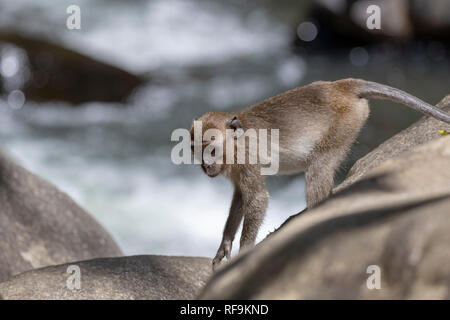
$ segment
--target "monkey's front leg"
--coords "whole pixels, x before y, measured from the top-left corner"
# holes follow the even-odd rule
[[[232,248],[232,243],[234,239],[237,230],[241,222],[243,215],[243,203],[242,194],[240,190],[236,188],[234,192],[233,198],[229,214],[223,233],[222,241],[215,257],[213,260],[213,270],[215,270],[225,256],[229,259],[231,254]]]
[[[240,242],[240,251],[245,248],[254,246],[258,232],[264,218],[266,210],[268,205],[269,195],[266,189],[264,183],[257,188],[253,189],[250,193],[251,197],[247,199],[244,199],[243,209],[244,215],[244,222]]]

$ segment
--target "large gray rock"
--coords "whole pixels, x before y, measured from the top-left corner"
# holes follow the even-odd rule
[[[294,218],[280,230],[251,250],[244,253],[219,270],[206,285],[199,298],[206,299],[369,299],[390,298],[401,299],[450,298],[450,232],[450,136],[446,136],[416,147],[393,158],[377,164],[376,168],[367,169],[361,177],[318,207]],[[381,273],[381,289],[369,290],[367,268],[372,265],[379,266]]]
[[[4,281],[13,275],[32,269],[52,265],[101,257],[120,256],[121,251],[108,233],[91,217],[64,193],[61,192],[52,185],[16,164],[0,152],[0,281]]]
[[[192,299],[198,294],[199,290],[205,283],[211,272],[211,260],[206,258],[186,257],[151,256],[131,256],[133,257],[110,258],[102,258],[33,270],[16,276],[9,280],[0,284],[0,298],[7,299]],[[74,279],[75,273],[67,267],[72,265],[78,266],[80,273],[79,289],[76,289]]]

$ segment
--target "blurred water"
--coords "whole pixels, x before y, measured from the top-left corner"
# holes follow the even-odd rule
[[[49,180],[67,193],[99,220],[118,242],[126,254],[166,254],[212,256],[218,246],[232,195],[232,187],[223,177],[212,180],[204,175],[198,167],[172,165],[170,158],[172,130],[179,127],[189,127],[193,118],[210,109],[220,110],[239,107],[276,92],[280,86],[272,86],[281,79],[281,87],[291,86],[302,78],[305,66],[301,58],[275,52],[287,46],[288,36],[283,25],[263,18],[265,12],[258,10],[245,16],[218,2],[165,0],[133,3],[117,2],[106,5],[100,1],[88,6],[88,1],[79,1],[83,19],[82,32],[71,32],[57,25],[65,18],[65,0],[55,7],[54,1],[19,1],[0,12],[2,24],[32,34],[36,24],[67,46],[134,72],[144,73],[150,71],[152,78],[159,79],[134,93],[126,107],[120,104],[90,103],[74,109],[62,103],[35,103],[28,100],[20,110],[12,109],[4,97],[0,102],[0,144],[30,170]],[[282,223],[288,216],[304,208],[303,182],[301,178],[290,182],[283,182],[283,194],[275,190],[276,198],[271,202],[268,215],[260,234],[260,239]],[[34,19],[16,20],[25,11],[34,11]],[[197,19],[189,17],[193,11]]]
[[[193,118],[209,110],[231,110],[241,108],[287,89],[316,80],[333,80],[351,76],[360,77],[393,85],[411,92],[434,104],[448,92],[449,64],[431,60],[420,50],[413,52],[410,61],[381,46],[367,53],[366,59],[355,64],[354,54],[315,56],[304,53],[293,55],[287,47],[292,35],[282,21],[274,19],[261,7],[241,11],[221,1],[160,0],[148,1],[78,1],[82,11],[82,31],[69,31],[64,26],[66,16],[65,9],[73,1],[28,0],[0,1],[0,27],[7,27],[30,33],[44,33],[69,47],[136,73],[148,73],[153,80],[135,92],[125,105],[92,102],[76,108],[60,103],[35,103],[28,100],[20,110],[11,108],[6,97],[0,98],[0,145],[14,156],[26,167],[49,180],[67,193],[99,220],[118,242],[126,254],[165,254],[213,256],[218,246],[232,195],[231,185],[223,178],[209,179],[195,166],[174,166],[170,160],[170,134],[175,128],[189,127]],[[421,116],[396,105],[375,103],[369,123],[360,136],[347,165],[402,128]],[[298,212],[305,207],[303,177],[269,179],[269,190],[272,196],[267,216],[259,235],[259,239],[278,226],[290,215]]]
[[[52,0],[20,0],[10,1],[0,0],[0,27],[18,30],[31,34],[43,35],[68,47],[136,73],[142,73],[156,68],[170,66],[202,65],[223,62],[232,58],[247,55],[258,55],[276,52],[279,47],[286,45],[289,39],[286,27],[280,23],[275,23],[265,11],[257,6],[247,12],[220,1],[200,0],[161,0],[143,1],[79,0],[75,3],[70,0],[60,0],[56,3]],[[65,23],[67,17],[66,8],[73,3],[81,8],[81,30],[70,30],[66,28]]]

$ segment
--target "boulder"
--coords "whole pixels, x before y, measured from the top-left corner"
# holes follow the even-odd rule
[[[101,257],[119,256],[123,254],[110,235],[87,213],[81,208],[68,196],[49,183],[24,169],[0,152],[0,281],[4,281],[13,275],[32,269],[52,265]]]
[[[409,144],[402,151],[384,144],[380,148],[387,151],[373,158],[376,163],[360,161],[358,165],[364,171],[356,179],[352,178],[357,169],[349,177],[353,182],[343,181],[347,184],[321,205],[294,218],[282,228],[252,249],[240,255],[217,271],[200,294],[200,299],[429,299],[450,299],[450,256],[448,248],[450,243],[450,136],[435,135],[434,130],[443,128],[442,123],[435,124],[429,119],[425,119],[406,130],[390,143]],[[406,131],[413,136],[425,136],[412,142],[404,136]],[[380,289],[372,288],[376,283],[375,278],[380,280]],[[432,141],[416,146],[427,139]]]
[[[144,79],[119,68],[97,60],[44,39],[36,39],[22,34],[7,32],[0,32],[0,44],[13,45],[24,50],[29,64],[20,65],[27,73],[30,78],[22,89],[27,99],[35,101],[46,101],[50,100],[65,101],[76,105],[91,101],[120,102],[125,100],[137,87],[143,83]]]
[[[147,255],[115,258],[103,258],[55,266],[29,271],[16,276],[7,281],[0,284],[0,298],[6,299],[122,299],[192,299],[197,295],[199,290],[205,283],[211,272],[211,260],[206,258],[188,257],[176,257]],[[78,285],[74,277],[80,275]]]

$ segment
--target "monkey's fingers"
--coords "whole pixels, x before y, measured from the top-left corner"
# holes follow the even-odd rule
[[[223,240],[213,260],[212,266],[214,271],[219,265],[225,256],[228,259],[232,258],[231,257],[232,245],[232,241],[230,240]]]
[[[218,258],[217,256],[213,259],[212,266],[212,270],[215,271],[219,266],[221,262],[222,258]]]
[[[212,265],[213,271],[217,269],[217,268],[220,264],[222,259],[224,258],[225,254],[222,245],[217,252],[217,253],[213,260]]]

